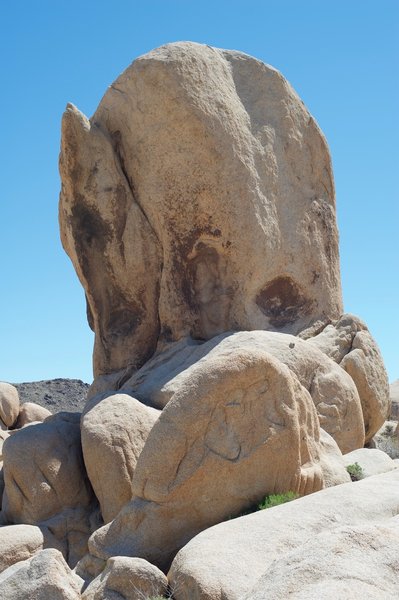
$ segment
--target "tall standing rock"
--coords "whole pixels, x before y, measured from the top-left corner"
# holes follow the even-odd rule
[[[342,311],[334,190],[329,153],[324,137],[296,93],[278,71],[245,54],[192,43],[176,43],[159,48],[137,59],[110,87],[90,121],[71,105],[65,111],[62,128],[60,221],[63,244],[73,262],[87,295],[89,321],[95,332],[94,375],[125,369],[131,374],[153,354],[159,341],[177,340],[187,335],[205,340],[230,329],[265,329],[296,334],[316,322],[337,319]]]

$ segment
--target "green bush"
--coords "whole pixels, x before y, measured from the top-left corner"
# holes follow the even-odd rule
[[[298,494],[291,491],[285,493],[279,494],[273,494],[266,496],[262,502],[258,506],[258,510],[262,510],[270,508],[293,500],[298,498]]]
[[[364,473],[362,468],[356,461],[355,463],[347,466],[346,469],[350,476],[352,481],[358,481],[364,478]]]

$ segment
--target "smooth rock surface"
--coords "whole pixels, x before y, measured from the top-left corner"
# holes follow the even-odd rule
[[[338,527],[332,531],[321,533],[273,563],[249,593],[244,600],[321,600],[361,600],[368,598],[375,600],[392,600],[398,596],[399,584],[399,574],[397,554],[399,543],[399,517],[385,520],[383,524]]]
[[[30,402],[26,402],[21,405],[19,413],[18,418],[15,424],[15,428],[21,428],[26,425],[31,423],[38,422],[42,422],[48,417],[52,415],[50,411],[43,407],[37,404]]]
[[[328,325],[316,336],[307,340],[310,344],[321,350],[339,364],[352,378],[358,391],[362,407],[365,430],[365,444],[369,441],[380,428],[389,415],[390,409],[390,404],[388,378],[381,353],[375,341],[372,337],[365,324],[357,317],[350,314],[343,314],[338,321]]]
[[[0,573],[0,597],[5,600],[81,600],[80,591],[84,581],[72,573],[59,551],[52,549],[46,549],[26,560],[19,562]]]
[[[143,598],[153,598],[163,596],[167,589],[167,579],[163,572],[147,561],[139,558],[133,558],[121,556],[109,558],[104,570],[87,588],[82,595],[82,600],[139,600]]]
[[[343,456],[345,466],[353,465],[354,463],[358,463],[361,468],[363,473],[363,477],[368,477],[391,471],[397,467],[393,460],[386,453],[379,449],[362,448],[351,452]]]
[[[192,371],[196,369],[198,361],[205,362],[211,360],[216,356],[224,357],[227,363],[238,349],[244,349],[249,352],[256,348],[267,352],[290,368],[302,384],[309,392],[316,407],[321,427],[327,431],[337,442],[342,452],[346,453],[364,445],[364,428],[361,404],[355,384],[345,371],[321,351],[300,338],[286,334],[263,331],[229,333],[218,336],[205,343],[185,340],[170,346],[163,352],[159,353],[122,386],[121,390],[162,409],[178,390],[189,381]]]
[[[319,534],[345,526],[355,527],[377,523],[383,525],[399,512],[399,468],[392,471],[356,482],[329,488],[282,505],[219,524],[203,532],[190,541],[177,555],[168,574],[169,581],[172,588],[177,587],[174,596],[177,600],[240,600],[253,589],[257,582],[276,560],[281,560]]]
[[[338,318],[342,310],[334,189],[330,158],[324,136],[296,93],[277,70],[245,54],[188,42],[169,44],[138,58],[108,89],[90,121],[70,104],[63,117],[60,165],[61,178],[60,221],[63,246],[71,258],[87,296],[89,322],[95,332],[94,366],[95,376],[123,369],[130,375],[153,354],[158,344],[189,335],[206,340],[228,329],[265,329],[296,333],[314,324]]]
[[[81,421],[81,434],[83,454],[88,476],[99,501],[104,522],[107,523],[116,517],[121,508],[132,499],[132,481],[137,461],[146,440],[160,412],[143,404],[127,394],[115,394],[104,398],[100,396],[88,402],[83,413]]]
[[[139,457],[133,479],[133,500],[123,508],[113,522],[95,532],[89,542],[89,551],[102,559],[121,554],[146,558],[161,568],[165,568],[176,551],[198,532],[259,502],[266,494],[290,491],[305,494],[321,489],[324,483],[320,457],[324,450],[320,442],[319,423],[311,397],[288,368],[263,350],[254,348],[250,350],[237,347],[226,354],[219,354],[195,364],[189,377],[182,383],[157,420]]]
[[[18,417],[20,406],[19,398],[17,389],[9,383],[4,382],[0,382],[0,418],[6,427],[12,427],[17,419]]]

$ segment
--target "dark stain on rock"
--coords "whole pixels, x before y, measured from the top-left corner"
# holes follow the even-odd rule
[[[277,277],[266,285],[258,294],[256,298],[256,303],[262,311],[269,319],[271,325],[277,329],[290,324],[309,313],[312,305],[312,301],[306,298],[293,280],[288,277]]]

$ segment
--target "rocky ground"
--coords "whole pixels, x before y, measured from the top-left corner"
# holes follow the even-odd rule
[[[17,388],[21,403],[30,402],[36,403],[54,413],[62,411],[77,412],[81,412],[86,401],[86,396],[89,385],[78,379],[72,379],[58,378],[56,379],[32,382],[14,383],[13,385]]]

